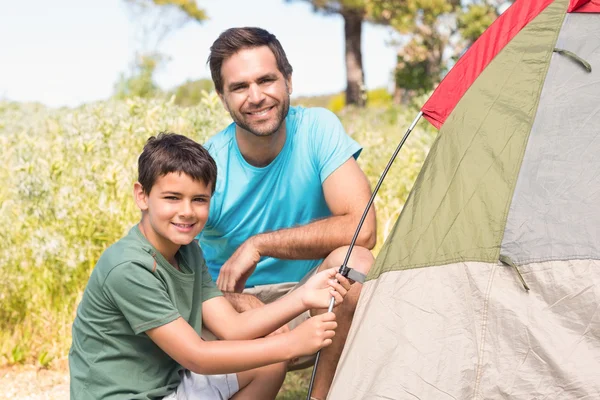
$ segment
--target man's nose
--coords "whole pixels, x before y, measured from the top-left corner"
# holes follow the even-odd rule
[[[264,98],[264,94],[262,90],[258,84],[251,84],[249,88],[249,101],[254,104],[258,104],[262,102]]]

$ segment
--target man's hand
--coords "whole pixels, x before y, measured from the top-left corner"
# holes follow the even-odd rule
[[[217,286],[221,291],[241,293],[245,286],[246,281],[254,271],[259,261],[261,256],[251,237],[243,243],[222,266],[216,282]]]
[[[333,295],[336,306],[343,302],[343,298],[351,286],[350,281],[338,272],[338,268],[334,267],[325,270],[318,273],[312,277],[303,285],[298,289],[301,293],[301,297],[304,308],[309,309],[328,308]]]

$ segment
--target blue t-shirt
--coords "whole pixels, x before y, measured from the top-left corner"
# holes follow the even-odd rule
[[[348,136],[336,115],[323,108],[290,107],[286,120],[286,141],[281,151],[268,166],[257,168],[246,162],[238,147],[233,123],[210,139],[205,145],[217,164],[218,170],[216,189],[211,201],[209,218],[199,238],[210,274],[216,281],[221,266],[246,239],[259,233],[306,224],[316,219],[327,217],[331,215],[323,194],[322,184],[328,176],[351,157],[358,157],[361,150],[360,145]],[[298,282],[313,268],[323,260],[285,260],[268,257],[262,257],[255,271],[247,281],[246,287],[285,282]]]

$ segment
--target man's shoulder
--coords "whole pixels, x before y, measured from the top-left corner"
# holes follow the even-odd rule
[[[329,122],[334,121],[339,122],[339,118],[331,111],[325,108],[321,107],[310,107],[306,108],[299,106],[290,108],[291,113],[292,117],[300,120],[304,123],[310,123]]]
[[[232,141],[236,137],[234,136],[235,130],[235,124],[231,123],[227,127],[208,139],[204,144],[204,146],[209,152],[213,158],[218,158],[218,155],[221,154],[223,149],[229,147]]]

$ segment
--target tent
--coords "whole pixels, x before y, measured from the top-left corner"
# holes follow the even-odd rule
[[[600,399],[600,0],[517,0],[459,60],[420,111],[440,131],[402,212],[368,275],[328,399]]]

